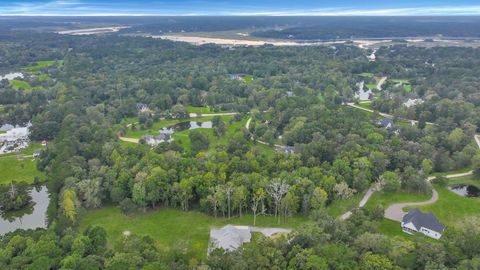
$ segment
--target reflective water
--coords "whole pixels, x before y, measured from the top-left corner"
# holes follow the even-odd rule
[[[32,204],[22,209],[17,211],[13,211],[5,212],[0,213],[0,235],[20,229],[27,229],[46,228],[48,224],[47,223],[47,210],[49,202],[49,194],[46,186],[40,186],[38,187],[32,187],[32,190],[30,192],[32,199]]]
[[[200,122],[192,121],[188,121],[190,122],[185,122],[177,123],[177,124],[160,129],[160,133],[167,134],[172,134],[177,131],[190,130],[201,128],[212,128],[213,125],[211,121]]]
[[[458,184],[456,185],[451,185],[447,188],[450,190],[459,195],[466,197],[480,197],[480,189],[472,185]]]

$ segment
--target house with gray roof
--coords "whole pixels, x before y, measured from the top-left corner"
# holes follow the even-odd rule
[[[392,119],[386,118],[384,118],[382,119],[377,122],[377,126],[382,127],[388,129],[392,129],[394,124]]]
[[[221,228],[212,229],[210,232],[210,243],[208,253],[217,248],[225,249],[223,250],[228,251],[236,250],[244,244],[251,241],[252,232],[260,233],[267,237],[273,237],[280,234],[287,234],[291,232],[291,229],[279,228],[266,228],[246,226],[232,225],[229,224]]]
[[[418,208],[416,208],[409,211],[403,218],[401,224],[402,229],[404,233],[413,234],[419,232],[425,235],[435,239],[439,239],[442,235],[444,230],[445,230],[445,226],[434,216],[432,212],[426,213],[421,212]]]

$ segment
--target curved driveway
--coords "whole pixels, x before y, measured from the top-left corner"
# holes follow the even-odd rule
[[[406,213],[403,209],[404,208],[414,206],[419,206],[431,204],[435,203],[438,199],[438,192],[434,189],[432,189],[432,196],[428,201],[420,202],[400,203],[389,206],[386,210],[384,216],[389,219],[401,222],[403,217]]]

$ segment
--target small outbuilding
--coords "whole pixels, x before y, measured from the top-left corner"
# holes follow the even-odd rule
[[[446,227],[434,216],[432,212],[426,213],[421,212],[418,208],[416,208],[409,211],[403,218],[401,224],[402,229],[404,233],[412,234],[418,232],[435,239],[440,239]]]

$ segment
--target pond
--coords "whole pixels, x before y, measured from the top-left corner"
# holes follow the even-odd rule
[[[11,211],[4,213],[0,213],[0,235],[15,231],[17,229],[26,229],[47,228],[47,210],[49,202],[49,194],[46,186],[39,186],[37,187],[32,187],[30,192],[32,199],[32,204],[28,206],[23,209],[16,211]]]
[[[14,73],[9,73],[5,75],[1,76],[0,77],[0,81],[5,79],[8,80],[12,80],[16,78],[24,78],[24,77],[23,73],[17,72],[12,72]]]
[[[177,124],[160,129],[160,133],[163,134],[172,134],[175,132],[186,130],[191,130],[201,128],[212,128],[213,124],[212,125],[212,121],[199,122],[193,121],[188,121],[190,122],[185,122],[177,123]]]
[[[448,186],[448,189],[457,194],[466,197],[480,197],[480,189],[475,186],[471,185],[459,184],[455,184],[457,185],[452,185]]]

